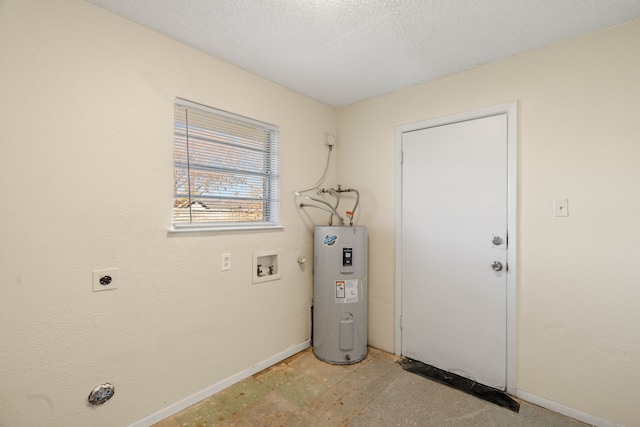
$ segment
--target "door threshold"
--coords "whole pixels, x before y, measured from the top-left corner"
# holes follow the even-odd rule
[[[503,391],[476,382],[461,376],[409,358],[401,357],[398,362],[403,369],[407,371],[421,376],[451,387],[484,400],[518,413],[520,408],[520,404]]]

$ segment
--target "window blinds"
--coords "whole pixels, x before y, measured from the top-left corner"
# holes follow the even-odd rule
[[[174,131],[174,198],[173,219],[175,227],[194,225],[216,226],[241,225],[277,225],[279,208],[279,132],[276,126],[183,100],[177,99],[175,104]]]

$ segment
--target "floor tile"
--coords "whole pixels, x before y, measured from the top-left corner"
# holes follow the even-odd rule
[[[362,366],[366,364],[374,358],[380,351],[381,350],[374,349],[370,347],[369,346],[367,353],[367,354],[364,359],[357,363],[341,365],[345,367],[345,368],[353,371],[358,369]]]
[[[339,382],[353,371],[342,365],[335,365],[324,362],[316,358],[311,351],[301,353],[300,357],[299,357],[286,363],[289,366],[298,371],[321,382],[325,385],[329,387],[333,386]]]
[[[220,427],[237,426],[285,426],[299,411],[299,407],[295,404],[289,401],[276,392],[272,391],[258,399],[252,404],[241,409],[219,424]]]
[[[429,423],[424,425],[436,426],[443,425],[457,425],[454,423],[466,423],[466,420],[471,419],[484,411],[490,407],[492,408],[497,406],[483,400],[460,391],[438,383],[438,389],[421,405],[416,405],[416,409],[411,414],[411,419],[416,420],[421,420],[428,419]],[[504,409],[514,414],[516,414],[511,411]]]
[[[346,389],[340,390],[335,388],[328,391],[317,399],[310,403],[307,407],[307,411],[314,415],[321,420],[328,426],[335,425],[345,425],[353,418],[371,401],[371,397],[355,391]]]
[[[326,425],[323,421],[311,414],[305,410],[301,410],[288,420],[287,426],[319,427],[323,427]]]
[[[170,417],[154,425],[154,427],[180,427],[180,424],[172,417]]]
[[[347,425],[349,427],[393,427],[397,425],[388,421],[383,418],[381,414],[367,407],[354,416]]]
[[[303,406],[314,400],[326,392],[328,388],[321,383],[307,376],[302,375],[284,387],[282,387],[277,390],[280,394],[290,401],[299,405],[299,406]]]
[[[386,387],[399,375],[404,371],[396,364],[380,359],[374,357],[360,366],[360,367],[335,386],[337,389],[350,391],[354,391],[374,397]]]
[[[271,369],[255,375],[254,378],[272,389],[277,391],[288,400],[297,404],[303,406],[325,393],[328,387],[319,381],[298,371],[285,363],[281,363]]]
[[[285,385],[289,384],[292,380],[301,375],[302,374],[284,362],[269,368],[254,375],[253,378],[269,387],[270,389],[274,390]]]
[[[402,370],[397,356],[371,348],[363,361],[349,365],[335,365],[319,361],[309,348],[230,387],[155,425],[159,427],[301,426],[306,427],[346,426],[353,427],[431,426],[446,427],[586,427],[586,424],[521,401],[520,413],[514,412],[424,377]]]
[[[399,416],[404,421],[408,423],[409,417],[416,411],[418,407],[425,405],[439,389],[439,385],[431,381],[426,381],[422,378],[414,374],[403,371],[375,399],[369,404],[369,408],[373,409],[383,416],[387,421],[396,422]]]
[[[249,405],[270,391],[269,388],[252,378],[248,378],[236,384],[235,384],[220,392],[179,413],[174,416],[175,420],[183,427],[206,427],[214,425],[220,422],[240,409]]]

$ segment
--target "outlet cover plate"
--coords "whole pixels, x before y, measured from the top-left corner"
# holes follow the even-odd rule
[[[112,269],[94,270],[93,273],[93,291],[95,292],[116,289],[118,285],[118,268],[110,268]]]
[[[565,217],[569,216],[568,207],[568,199],[554,199],[553,203],[554,205],[554,216],[557,217]]]
[[[231,253],[225,253],[221,254],[221,271],[226,271],[231,270]]]

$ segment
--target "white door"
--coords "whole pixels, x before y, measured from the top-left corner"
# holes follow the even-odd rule
[[[402,187],[401,217],[402,336],[402,355],[490,386],[504,390],[506,385],[507,305],[507,113],[402,133]]]

